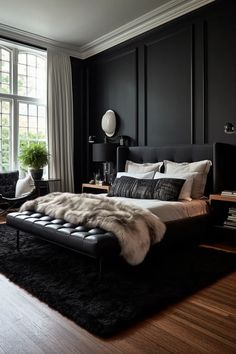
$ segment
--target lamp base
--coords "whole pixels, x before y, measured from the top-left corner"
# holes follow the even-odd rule
[[[114,177],[114,170],[113,163],[111,162],[104,162],[103,165],[103,172],[104,182],[109,185],[111,185],[113,183]]]

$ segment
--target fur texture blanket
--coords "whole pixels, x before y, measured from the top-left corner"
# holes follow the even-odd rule
[[[51,193],[45,196],[36,198],[35,200],[28,201],[22,205],[20,211],[31,210],[38,211],[55,218],[60,218],[74,224],[82,224],[89,227],[99,227],[111,232],[118,238],[121,248],[121,254],[129,264],[136,265],[143,261],[151,245],[161,241],[166,229],[165,224],[156,216],[148,210],[118,202],[106,196],[82,193],[84,194],[58,193]]]

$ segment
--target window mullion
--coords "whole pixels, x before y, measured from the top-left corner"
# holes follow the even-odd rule
[[[8,94],[2,93],[0,95],[1,98],[8,99],[12,99],[12,97],[13,97],[18,100],[26,101],[27,102],[31,102],[35,103],[39,105],[43,105],[46,106],[46,103],[40,99],[32,97],[22,96]]]
[[[18,169],[18,137],[19,133],[18,129],[19,123],[19,105],[17,100],[15,98],[13,101],[13,117],[12,136],[12,147],[13,163],[13,167],[14,169]]]
[[[12,140],[12,165],[13,169],[17,169],[18,168],[17,164],[18,138],[18,105],[17,101],[14,97],[13,99],[12,112],[12,132],[11,136]],[[12,78],[13,76],[12,85],[12,90],[13,96],[17,95],[17,58],[18,52],[16,48],[13,48],[13,52],[12,73]]]
[[[14,48],[13,51],[13,76],[12,74],[13,78],[12,88],[13,90],[13,95],[17,95],[17,81],[18,69],[17,60],[18,52],[16,48]]]

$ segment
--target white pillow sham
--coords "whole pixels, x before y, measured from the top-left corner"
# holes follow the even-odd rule
[[[153,171],[149,171],[151,172],[142,173],[138,173],[122,172],[118,172],[116,176],[118,178],[122,177],[123,176],[131,177],[135,178],[144,179],[153,179],[154,175],[155,172]]]
[[[203,197],[208,173],[212,164],[213,163],[209,160],[203,160],[190,163],[186,162],[181,163],[177,163],[172,161],[166,160],[164,160],[164,173],[179,175],[185,173],[193,172],[197,172],[197,173],[193,178],[193,183],[192,188],[191,197],[195,199],[199,199]]]
[[[195,172],[191,173],[173,174],[162,173],[156,172],[154,176],[154,179],[166,178],[170,178],[185,179],[185,181],[181,189],[178,199],[181,200],[185,200],[190,201],[192,200],[191,195],[192,188],[194,176],[194,175],[198,174]]]
[[[30,174],[29,176],[28,174],[25,178],[18,179],[17,184],[16,182],[15,195],[16,198],[24,195],[30,192],[34,189],[34,181]]]
[[[143,164],[132,162],[134,161],[127,160],[126,163],[125,168],[125,172],[134,173],[142,173],[151,172],[149,171],[159,172],[163,163],[164,162],[150,163],[141,163]]]

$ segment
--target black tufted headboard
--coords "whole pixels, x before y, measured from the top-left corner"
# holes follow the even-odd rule
[[[217,143],[213,144],[204,144],[178,145],[154,147],[141,146],[133,147],[118,147],[117,152],[117,171],[124,171],[126,159],[139,163],[163,161],[164,160],[169,160],[177,162],[191,162],[208,159],[212,161],[213,164],[209,172],[205,192],[206,196],[212,193],[218,193],[224,189],[232,189],[236,190],[236,175],[234,171],[235,167],[234,165],[236,161],[236,146],[222,143]]]

